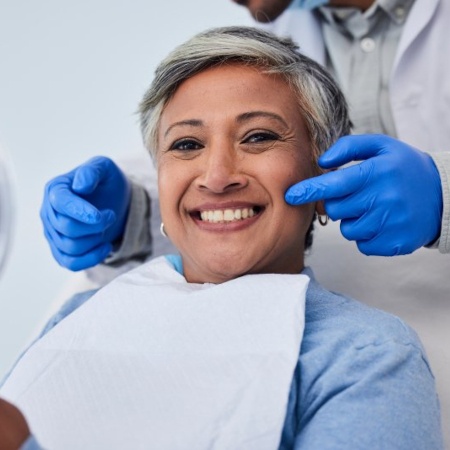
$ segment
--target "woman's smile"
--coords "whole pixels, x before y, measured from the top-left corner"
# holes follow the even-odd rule
[[[263,205],[240,202],[228,202],[224,204],[213,204],[209,203],[201,206],[188,213],[202,230],[226,232],[229,231],[237,231],[250,226],[259,219],[265,208]]]

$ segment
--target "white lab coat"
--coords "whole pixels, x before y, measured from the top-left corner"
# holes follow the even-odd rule
[[[347,242],[340,234],[338,224],[333,223],[324,228],[318,227],[311,254],[306,261],[314,270],[319,281],[329,289],[345,293],[372,305],[395,313],[408,321],[418,332],[427,349],[436,378],[441,401],[444,429],[448,443],[450,444],[450,360],[449,333],[450,321],[450,255],[440,254],[437,250],[421,249],[412,255],[392,258],[368,257],[359,253],[354,243]],[[450,163],[450,144],[450,0],[416,0],[406,21],[393,67],[390,84],[391,107],[399,139],[431,154],[438,166],[443,184],[444,200],[448,201],[443,214],[448,214]],[[282,36],[289,36],[300,45],[303,52],[320,63],[325,63],[325,46],[319,20],[310,12],[291,7],[276,22],[262,27]],[[444,219],[442,239],[447,241],[439,246],[449,248],[448,219]]]
[[[450,40],[449,36],[450,24],[450,2],[446,0],[416,0],[407,19],[397,52],[392,73],[390,85],[391,106],[399,139],[429,153],[450,151]],[[261,26],[281,36],[289,36],[300,45],[302,51],[323,65],[325,61],[325,46],[319,20],[311,12],[290,7],[276,22]]]

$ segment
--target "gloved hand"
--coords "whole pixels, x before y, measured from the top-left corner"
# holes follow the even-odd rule
[[[319,165],[326,169],[335,168],[352,161],[363,161],[357,164],[305,180],[289,188],[284,196],[288,204],[296,205],[323,200],[327,214],[333,220],[341,220],[340,230],[345,238],[355,241],[360,251],[367,255],[391,256],[411,253],[421,247],[431,243],[439,237],[443,205],[441,181],[437,168],[430,156],[402,142],[384,135],[357,135],[340,138],[319,160]]]
[[[127,218],[131,194],[131,188],[126,177],[113,161],[105,157],[95,157],[66,174],[57,177],[48,182],[46,186],[40,214],[44,227],[44,232],[54,257],[60,265],[75,271],[85,269],[96,265],[104,260],[111,251],[113,242],[122,236]]]

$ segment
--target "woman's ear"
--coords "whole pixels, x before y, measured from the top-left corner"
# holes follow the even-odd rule
[[[316,202],[315,209],[316,213],[320,216],[323,216],[327,214],[325,208],[323,200]]]
[[[320,225],[325,226],[327,225],[329,219],[324,206],[324,201],[320,201],[316,203],[316,207],[315,207],[317,215],[318,215],[318,221]]]

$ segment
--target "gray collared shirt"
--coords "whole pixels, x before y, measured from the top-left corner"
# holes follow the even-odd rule
[[[415,0],[376,0],[372,6],[364,12],[356,8],[326,6],[319,8],[318,13],[322,18],[322,24],[327,53],[327,65],[340,84],[349,102],[350,116],[354,125],[353,130],[354,134],[371,133],[382,133],[396,137],[396,131],[389,98],[389,82],[396,51],[406,18]]]

